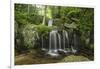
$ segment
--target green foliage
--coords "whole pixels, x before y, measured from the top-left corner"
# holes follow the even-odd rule
[[[55,28],[55,26],[49,27],[45,25],[39,24],[41,25],[34,25],[35,32],[36,30],[40,35],[44,36],[48,34],[51,30]]]
[[[36,31],[34,29],[34,25],[32,24],[27,24],[29,25],[25,26],[22,32],[24,39],[24,43],[25,41],[24,45],[28,48],[31,49],[29,48],[34,48],[34,46],[36,42],[36,41],[38,38],[38,36],[36,35],[38,35]]]
[[[20,25],[24,25],[28,23],[27,18],[27,13],[22,13],[24,14],[20,13],[16,13],[15,15],[15,19],[18,24],[18,25],[22,26]]]
[[[15,14],[14,12],[15,16],[15,38],[21,39],[19,40],[24,42],[23,46],[24,45],[28,47],[32,47],[36,44],[33,44],[37,41],[33,39],[38,39],[37,32],[40,37],[43,36],[47,36],[47,35],[51,30],[56,28],[57,29],[64,30],[62,29],[66,30],[66,28],[77,30],[81,33],[81,40],[86,41],[87,39],[92,40],[90,39],[91,33],[91,31],[94,36],[94,31],[92,31],[94,27],[94,9],[92,8],[88,8],[72,7],[56,6],[46,6],[46,9],[43,9],[44,6],[42,6],[38,7],[37,5],[25,4],[15,4]],[[48,27],[47,24],[49,19],[53,19],[54,20],[53,25],[52,27]],[[44,15],[45,15],[45,25],[42,24]],[[93,41],[92,44],[89,45],[89,47],[93,48]],[[45,13],[42,12],[45,11]],[[35,32],[35,33],[32,32],[36,31]],[[87,44],[88,45],[89,41]]]

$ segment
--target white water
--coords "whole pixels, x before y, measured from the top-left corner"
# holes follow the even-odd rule
[[[69,40],[68,33],[69,32],[65,31],[65,36],[67,40],[67,45],[69,48]]]
[[[51,55],[51,56],[59,56],[58,50],[60,52],[60,51],[64,53],[67,54],[68,52],[73,52],[73,53],[76,53],[77,50],[76,49],[74,49],[74,46],[71,46],[71,48],[69,48],[69,35],[68,35],[68,32],[65,30],[62,31],[62,39],[61,39],[61,34],[60,33],[58,33],[58,30],[55,29],[50,32],[50,34],[49,34],[49,45],[48,45],[48,51],[47,54]],[[53,20],[51,19],[48,21],[48,26],[52,26],[53,23]],[[46,48],[44,48],[44,41],[42,36],[42,50],[44,50],[45,52]],[[75,34],[73,39],[74,39],[74,43],[76,38],[75,38]],[[67,42],[67,45],[66,45],[66,42]],[[62,41],[61,41],[62,40]],[[57,46],[58,45],[58,46]],[[71,51],[72,50],[72,51]]]
[[[58,56],[59,54],[58,55],[57,44],[57,30],[53,30],[50,32],[49,39],[49,50],[47,54],[48,54],[52,56]],[[50,21],[49,19],[48,26],[52,26],[53,22],[52,18]],[[53,39],[52,40],[52,38],[53,38]],[[52,46],[52,44],[53,44],[53,45]]]
[[[49,49],[48,54],[52,56],[58,56],[57,43],[57,31],[56,30],[52,30],[50,33],[49,40]],[[52,38],[53,38],[53,39],[52,40]],[[52,44],[53,44],[53,45],[52,46]]]
[[[76,41],[75,38],[76,40],[76,35],[74,33],[74,45],[76,48]],[[74,48],[72,47],[74,46],[71,46],[72,52],[75,53],[78,51]]]
[[[63,48],[65,51],[65,31],[63,29]]]
[[[47,50],[44,48],[44,46],[43,35],[41,39],[42,39],[42,50],[45,51]]]
[[[48,23],[48,26],[52,26],[53,22],[53,20],[51,18]]]
[[[59,45],[59,50],[61,50],[61,37],[59,33],[58,34]]]
[[[68,35],[67,31],[63,30],[63,50],[61,50],[65,53],[69,52],[66,50],[66,47],[65,44],[66,46],[65,42],[68,42],[69,38],[68,40]],[[65,40],[66,38],[67,40],[68,41]]]

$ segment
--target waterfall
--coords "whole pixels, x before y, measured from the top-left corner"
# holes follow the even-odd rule
[[[42,39],[42,51],[43,49],[43,35],[41,39]]]
[[[65,51],[65,31],[63,29],[63,48]]]
[[[61,45],[61,37],[59,33],[58,32],[58,36],[59,46],[59,51],[61,51],[62,50]]]
[[[52,26],[53,22],[53,20],[51,18],[48,22],[48,26]]]
[[[67,45],[66,46],[68,47],[64,47],[67,49],[67,52],[72,52],[70,51],[69,40],[69,36],[67,31],[63,31],[65,32],[65,37],[67,40]]]
[[[63,31],[65,32],[65,37],[67,40],[67,48],[69,48],[69,39],[68,32],[67,31]]]
[[[74,34],[73,37],[74,37],[73,42],[74,42],[74,46],[71,46],[72,52],[73,53],[75,54],[77,51],[75,48],[76,46],[76,34]]]
[[[44,43],[43,36],[41,37],[42,41],[42,50],[45,51],[47,50],[44,48]]]
[[[57,49],[57,48],[56,44],[57,46],[56,35],[57,32],[53,30],[53,31],[50,32],[49,41],[49,50],[53,49]]]
[[[68,36],[70,36],[68,32],[65,30],[62,31],[62,33],[59,33],[57,29],[52,29],[54,30],[51,30],[50,34],[49,32],[48,40],[44,39],[43,35],[41,38],[42,46],[42,50],[47,52],[45,53],[48,54],[52,56],[59,56],[59,55],[64,53],[65,54],[69,53],[70,52],[75,53],[78,51],[75,49],[76,45],[76,36],[74,33],[73,38],[71,38],[72,39],[74,43],[73,42],[74,45],[73,46],[68,44],[70,44],[69,38],[70,40],[70,37]],[[48,22],[48,26],[52,26],[53,22],[53,19],[50,19]],[[44,45],[46,44],[46,41],[48,41],[48,45]]]
[[[56,31],[55,29],[51,31],[49,35],[49,50],[47,54],[51,55],[52,56],[58,56],[59,54],[58,55],[57,44],[57,29]],[[52,26],[53,22],[53,20],[51,18],[48,23],[48,26]]]
[[[54,56],[58,56],[57,47],[57,31],[56,30],[52,30],[50,33],[49,40],[49,49],[48,54]]]
[[[64,30],[63,30],[62,36],[63,36],[63,50],[62,50],[65,53],[69,52],[67,49],[68,49],[69,46],[69,37],[68,37],[68,32]],[[66,42],[67,42],[67,45],[66,45]],[[67,47],[66,47],[67,46]],[[67,49],[66,49],[67,48]]]

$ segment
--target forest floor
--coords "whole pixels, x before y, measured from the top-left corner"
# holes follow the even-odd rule
[[[25,53],[27,54],[23,54],[17,55],[15,57],[15,65],[22,65],[35,64],[43,64],[52,63],[56,63],[69,62],[76,62],[87,61],[91,61],[88,57],[84,56],[81,54],[76,55],[72,54],[64,56],[55,57],[51,57],[47,55],[38,54],[30,53]]]

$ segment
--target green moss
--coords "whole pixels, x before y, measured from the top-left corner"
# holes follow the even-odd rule
[[[51,30],[55,28],[55,26],[49,27],[50,26],[39,24],[41,25],[34,25],[35,30],[40,34],[44,35],[49,33]]]
[[[89,61],[89,59],[83,56],[79,56],[72,55],[68,56],[61,60],[61,62],[74,62],[85,61]]]

